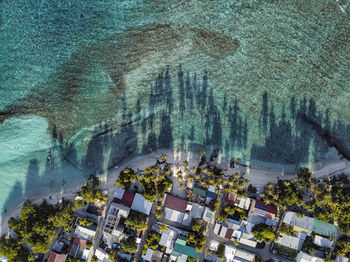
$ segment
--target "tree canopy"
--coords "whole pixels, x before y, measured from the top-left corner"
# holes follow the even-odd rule
[[[121,244],[123,252],[127,253],[131,253],[131,254],[135,253],[137,249],[137,245],[136,240],[134,237],[130,236],[129,237],[121,241]]]
[[[131,229],[135,229],[141,231],[143,231],[147,229],[147,220],[148,216],[142,213],[132,210],[131,210],[128,217],[124,222],[125,226]]]
[[[19,243],[21,245],[25,243],[32,248],[33,252],[42,253],[46,253],[49,249],[53,238],[57,236],[55,228],[63,227],[68,230],[70,229],[73,223],[74,204],[68,200],[64,200],[60,203],[55,205],[48,204],[45,199],[40,205],[32,204],[29,200],[24,203],[18,219],[11,217],[8,223],[9,227],[14,230]]]
[[[135,182],[137,178],[134,170],[130,168],[126,167],[125,169],[121,171],[117,179],[114,184],[122,188],[126,189],[130,188],[131,184]]]
[[[277,234],[272,227],[262,223],[255,225],[252,230],[252,233],[254,237],[257,241],[262,241],[269,242],[277,238]]]
[[[5,238],[7,237],[4,236],[0,237],[0,256],[3,256],[7,258],[9,262],[20,262],[25,261],[29,254],[29,251],[21,245],[18,241],[11,237],[9,238]]]
[[[96,176],[92,175],[91,175],[85,185],[81,187],[81,191],[80,192],[81,196],[86,202],[90,203],[100,201],[100,202],[105,201],[107,200],[108,196],[104,196],[102,193],[102,190],[98,189],[97,188],[100,183],[99,179]]]

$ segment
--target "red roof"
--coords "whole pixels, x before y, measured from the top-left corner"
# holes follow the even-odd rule
[[[58,254],[52,251],[51,251],[48,261],[49,262],[64,262],[66,259],[66,255],[64,254]]]
[[[275,206],[266,204],[264,202],[260,201],[256,201],[255,206],[256,209],[259,209],[274,215],[278,214],[277,213],[277,208]]]
[[[133,192],[129,191],[125,191],[122,198],[121,199],[115,198],[114,197],[113,202],[125,205],[126,206],[131,207],[135,194]]]
[[[86,245],[86,243],[87,241],[82,239],[76,238],[75,237],[73,243],[76,243],[80,245]]]
[[[229,204],[234,206],[240,203],[240,199],[238,199],[238,198],[235,194],[229,193],[230,194],[226,194],[224,201],[225,202]]]
[[[186,211],[187,203],[187,201],[170,195],[167,195],[166,198],[164,205],[164,207],[166,207],[183,213]]]

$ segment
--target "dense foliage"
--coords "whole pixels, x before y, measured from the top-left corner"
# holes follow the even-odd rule
[[[11,217],[8,223],[9,227],[13,229],[20,245],[25,243],[32,248],[33,252],[42,253],[46,253],[49,249],[53,238],[57,236],[55,228],[64,227],[67,231],[72,227],[74,216],[74,204],[70,201],[64,199],[61,203],[54,205],[49,205],[45,199],[40,205],[32,204],[29,200],[24,203],[18,219]]]
[[[142,213],[132,210],[131,210],[128,217],[125,221],[125,226],[131,229],[135,229],[141,231],[143,231],[147,229],[147,220],[148,216]]]
[[[141,172],[138,178],[143,190],[143,194],[146,200],[154,202],[153,201],[156,199],[157,195],[161,195],[167,191],[167,190],[172,188],[172,182],[169,177],[172,175],[171,168],[166,162],[162,164],[155,165],[147,168]]]
[[[144,249],[147,250],[149,248],[156,250],[158,248],[159,244],[159,243],[161,236],[160,234],[154,231],[150,231],[147,236],[146,241],[145,239]]]
[[[350,237],[345,235],[342,235],[339,239],[336,246],[335,251],[335,253],[339,256],[346,256],[350,258]]]
[[[264,241],[268,243],[269,242],[277,238],[277,234],[272,227],[262,223],[255,225],[252,230],[252,233],[254,237],[257,241]]]
[[[23,247],[18,241],[13,238],[6,238],[5,236],[1,236],[3,237],[0,237],[0,257],[2,256],[7,258],[9,262],[20,262],[25,261],[29,254],[28,250]]]
[[[119,175],[117,180],[115,181],[115,185],[125,189],[128,189],[131,185],[132,183],[136,182],[136,175],[133,169],[126,167],[125,169],[121,171]]]
[[[347,176],[343,174],[339,176],[335,176],[323,179],[321,182],[311,176],[311,171],[306,168],[301,168],[298,172],[298,178],[291,180],[280,180],[275,184],[266,184],[264,192],[261,196],[266,203],[272,203],[278,207],[285,208],[294,204],[313,214],[314,217],[325,222],[332,222],[332,220],[338,224],[340,229],[344,233],[350,233],[350,182]]]
[[[131,254],[135,253],[137,249],[137,245],[136,240],[134,237],[130,236],[129,237],[121,241],[121,245],[123,252],[127,253],[131,253]]]
[[[197,251],[200,252],[201,252],[205,244],[206,240],[206,238],[204,234],[206,227],[200,223],[196,220],[192,220],[191,226],[192,232],[188,235],[187,242],[189,245],[194,246]]]
[[[109,196],[105,196],[102,194],[102,190],[98,189],[97,188],[100,183],[99,179],[95,176],[91,175],[89,178],[88,182],[85,185],[81,187],[81,192],[80,190],[81,197],[87,202],[89,203],[96,202],[100,201],[98,202],[106,201],[108,197]]]
[[[238,207],[229,205],[225,205],[217,216],[218,219],[222,221],[227,221],[227,218],[230,217],[235,217],[235,218],[244,220],[247,219],[247,215],[248,211]]]

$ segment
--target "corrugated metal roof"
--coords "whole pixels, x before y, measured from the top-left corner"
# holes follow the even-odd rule
[[[194,187],[192,193],[195,194],[199,195],[203,197],[206,197],[206,191],[199,188],[198,187]]]
[[[186,240],[182,239],[182,237],[179,237],[176,241],[173,252],[181,254],[194,258],[198,259],[200,255],[200,254],[195,248],[185,245],[186,244]]]
[[[167,194],[166,197],[164,204],[164,208],[165,207],[184,213],[186,211],[187,203],[187,201]]]

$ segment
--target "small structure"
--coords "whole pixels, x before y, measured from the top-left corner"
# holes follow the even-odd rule
[[[48,259],[48,262],[65,262],[67,257],[67,255],[65,254],[59,254],[53,251],[52,252],[51,250],[50,255]]]
[[[175,243],[173,251],[171,255],[171,259],[174,260],[179,261],[183,261],[185,262],[187,259],[187,257],[191,257],[197,259],[199,258],[200,254],[195,248],[191,247],[186,245],[187,238],[183,236],[178,236],[178,237]]]
[[[274,219],[277,214],[277,209],[276,207],[272,205],[268,205],[261,201],[255,201],[255,205],[252,211],[254,215],[261,216],[267,218]]]
[[[131,209],[147,215],[149,215],[152,208],[153,203],[149,201],[148,201],[140,194],[136,193],[136,194],[133,200],[131,207]]]
[[[228,262],[253,262],[255,259],[255,254],[239,249],[231,245],[225,245],[225,261]]]

